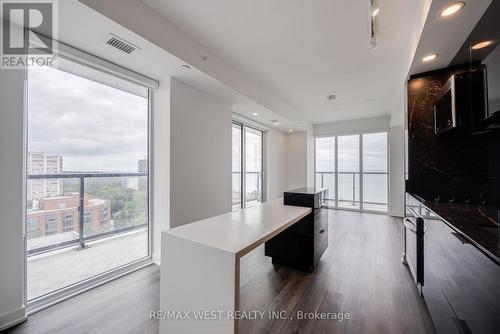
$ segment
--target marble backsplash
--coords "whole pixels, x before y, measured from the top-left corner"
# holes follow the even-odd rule
[[[435,136],[434,129],[433,104],[442,86],[452,74],[463,71],[463,67],[449,70],[437,71],[427,75],[411,78],[408,85],[408,172],[407,191],[431,201],[482,204],[500,206],[500,131],[473,135],[469,134]]]

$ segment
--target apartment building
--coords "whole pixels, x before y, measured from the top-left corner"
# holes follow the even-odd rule
[[[51,155],[41,152],[28,152],[27,159],[27,172],[29,175],[46,174],[59,174],[63,172],[63,156]],[[28,180],[27,187],[27,194],[28,200],[38,200],[46,197],[59,195],[62,194],[62,179],[44,179],[42,180]]]
[[[57,234],[78,232],[79,224],[79,206],[80,204],[79,193],[70,193],[64,196],[50,197],[40,199],[37,208],[27,210],[27,233],[28,239],[37,238]],[[109,201],[101,199],[89,199],[89,195],[85,193],[83,202],[84,206],[83,225],[86,234],[93,234],[110,230],[112,221],[111,218],[111,206]]]

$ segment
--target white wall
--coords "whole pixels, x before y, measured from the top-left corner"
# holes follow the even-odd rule
[[[403,88],[398,95],[396,102],[391,114],[389,139],[390,143],[390,182],[389,214],[392,216],[403,217],[404,213],[404,198],[405,192],[404,169],[404,154],[405,147],[404,132],[405,128],[404,124],[405,120],[406,100],[406,86],[403,84]]]
[[[267,200],[272,200],[283,196],[283,192],[285,191],[285,168],[286,164],[285,157],[285,139],[286,135],[283,133],[274,129],[272,129],[266,132],[266,142],[267,146],[266,151],[267,155],[266,159],[268,168],[266,177],[267,183]]]
[[[23,110],[24,72],[19,70],[0,70],[0,155],[2,159],[0,174],[0,270],[0,330],[25,318],[23,299],[23,282],[24,262],[23,257],[24,243],[22,235],[22,230],[24,213],[23,208],[23,150],[24,144],[23,127]]]
[[[391,216],[402,217],[404,212],[404,195],[405,191],[404,176],[404,126],[395,126],[390,128],[389,134],[390,156],[390,163],[389,167],[390,171],[389,188],[389,213]]]
[[[308,160],[307,162],[308,153],[307,132],[301,132],[297,133],[291,133],[286,135],[285,142],[285,189],[288,190],[307,186],[308,176]]]
[[[153,141],[151,163],[153,167],[151,182],[153,198],[153,224],[152,228],[153,236],[153,240],[152,259],[156,264],[160,265],[161,243],[161,231],[169,228],[170,224],[170,80],[162,80],[158,89],[153,92],[153,117],[152,121]]]
[[[313,131],[312,126],[311,128],[306,134],[306,140],[307,150],[306,154],[307,164],[307,175],[306,179],[307,181],[306,186],[309,187],[314,187],[315,185],[315,149],[315,140]]]
[[[231,211],[231,181],[232,106],[224,101],[208,95],[173,78],[171,82],[170,119],[171,128],[170,147],[170,183],[171,187],[170,200],[170,226],[174,227]]]
[[[327,123],[314,125],[314,136],[318,137],[323,136],[333,135],[357,132],[382,130],[383,132],[389,128],[390,120],[390,116],[382,116],[384,117],[379,117],[363,119],[348,121]]]

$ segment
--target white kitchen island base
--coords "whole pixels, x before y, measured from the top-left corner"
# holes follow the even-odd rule
[[[237,311],[239,310],[239,268],[240,258],[312,212],[309,208],[282,205],[282,198],[253,207],[210,218],[162,232],[162,257],[160,283],[160,333],[185,334],[212,334],[238,333]]]

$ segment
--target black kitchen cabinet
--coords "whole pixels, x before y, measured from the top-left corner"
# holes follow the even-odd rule
[[[322,207],[326,189],[302,188],[290,191],[284,193],[284,205],[308,207],[312,208],[312,212],[270,240],[265,243],[265,255],[272,258],[273,263],[280,264],[304,271],[311,272],[315,269],[319,262],[320,258],[328,246],[328,217],[329,213],[328,209]]]
[[[468,238],[424,204],[417,204],[413,198],[410,202],[413,209],[418,211],[420,216],[424,218],[425,223],[424,278],[425,283],[422,288],[422,294],[436,329],[438,333],[496,333],[500,328],[500,268],[498,264],[486,255]]]

